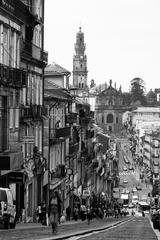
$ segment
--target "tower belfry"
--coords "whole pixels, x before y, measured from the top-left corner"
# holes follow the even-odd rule
[[[85,46],[84,39],[84,34],[81,30],[81,26],[79,29],[79,32],[77,32],[76,37],[75,50],[75,54],[73,58],[73,87],[77,88],[79,93],[82,91],[87,90],[87,73],[88,75],[87,66],[87,57],[85,54],[86,44]]]

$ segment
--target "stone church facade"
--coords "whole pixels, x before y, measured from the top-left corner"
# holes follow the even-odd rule
[[[124,107],[124,103],[123,94],[120,86],[119,90],[116,89],[116,85],[114,88],[112,85],[112,80],[110,80],[109,87],[106,87],[106,89],[99,93],[97,97],[96,98],[95,111],[95,115],[96,123],[102,127],[106,132],[115,132],[119,131],[122,127],[122,116],[125,110]]]

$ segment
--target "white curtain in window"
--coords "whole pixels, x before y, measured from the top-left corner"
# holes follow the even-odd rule
[[[11,108],[9,110],[9,126],[10,128],[14,128],[14,118],[15,120],[14,115],[14,110],[15,109]]]
[[[19,128],[19,109],[17,107],[15,110],[15,128]]]

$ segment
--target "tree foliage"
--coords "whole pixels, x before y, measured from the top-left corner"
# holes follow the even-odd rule
[[[146,103],[145,94],[145,82],[140,78],[135,78],[131,80],[131,100],[134,104],[136,101],[140,101],[140,102],[142,105]]]

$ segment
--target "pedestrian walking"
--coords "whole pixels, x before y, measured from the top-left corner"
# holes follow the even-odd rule
[[[78,219],[78,213],[79,211],[77,206],[76,204],[73,210],[73,217],[76,222]]]
[[[91,210],[89,206],[87,206],[86,210],[87,216],[87,220],[88,226],[90,224],[91,216]]]
[[[66,209],[66,220],[70,221],[71,213],[71,207],[69,205]]]
[[[49,213],[48,213],[50,221],[52,228],[52,233],[57,233],[57,227],[58,223],[57,225],[58,219],[58,194],[57,192],[53,192],[50,200],[49,207]]]
[[[41,223],[42,219],[42,216],[41,205],[38,205],[37,210],[38,223]]]
[[[47,221],[46,220],[46,205],[45,201],[43,201],[41,207],[41,223],[42,225],[46,225]]]

